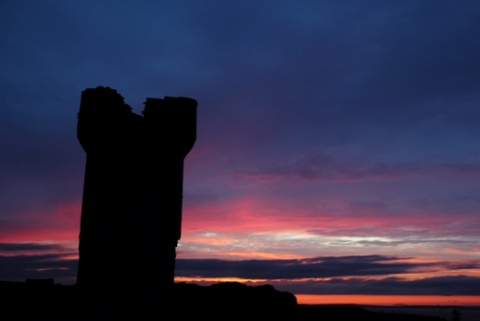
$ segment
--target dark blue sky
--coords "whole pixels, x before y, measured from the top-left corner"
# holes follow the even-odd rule
[[[392,292],[408,292],[401,285],[419,285],[429,278],[443,285],[444,294],[452,277],[479,283],[480,189],[480,4],[476,1],[193,1],[6,1],[0,13],[0,109],[0,259],[21,262],[16,274],[0,269],[0,279],[16,279],[42,256],[67,259],[67,271],[52,266],[48,271],[62,279],[74,275],[85,157],[76,137],[76,120],[82,89],[105,85],[117,89],[138,114],[146,97],[187,96],[198,100],[198,141],[186,160],[184,202],[184,230],[178,257],[198,266],[198,272],[177,272],[180,277],[198,276],[205,266],[191,259],[219,259],[223,265],[233,260],[255,260],[267,266],[279,260],[304,260],[321,257],[355,257],[360,261],[373,256],[389,264],[398,260],[410,264],[400,270],[376,273],[375,282],[392,282]],[[347,272],[350,265],[341,265],[339,275],[324,275],[321,270],[304,283],[306,292],[323,293],[339,282],[353,289],[366,289],[350,280],[366,276]],[[293,267],[291,273],[306,277]],[[219,272],[217,278],[229,277]]]

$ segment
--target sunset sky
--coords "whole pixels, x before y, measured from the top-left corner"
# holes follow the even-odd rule
[[[102,85],[117,89],[136,113],[141,113],[146,97],[188,96],[199,102],[197,142],[185,161],[183,234],[177,253],[177,281],[214,282],[234,279],[252,284],[269,283],[280,289],[302,294],[395,294],[480,295],[480,1],[367,0],[363,1],[210,1],[32,1],[4,1],[0,15],[0,280],[53,277],[64,285],[75,283],[85,155],[75,135],[81,90]]]

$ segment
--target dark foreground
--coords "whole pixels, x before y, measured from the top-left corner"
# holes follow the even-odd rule
[[[182,283],[176,284],[170,296],[164,300],[160,298],[146,303],[119,301],[104,297],[94,303],[82,301],[76,286],[64,286],[48,283],[24,283],[0,281],[1,308],[0,320],[25,321],[36,320],[61,321],[106,320],[246,320],[254,320],[331,321],[440,321],[445,319],[423,316],[372,312],[354,305],[298,305],[295,296],[287,292],[281,292],[268,285],[252,287],[237,283],[219,283],[207,287]]]

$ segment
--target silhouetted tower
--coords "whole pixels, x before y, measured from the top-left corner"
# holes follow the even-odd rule
[[[184,159],[193,146],[196,138],[196,101],[192,99],[166,97],[162,99],[147,98],[142,116],[132,113],[130,106],[126,105],[122,96],[107,86],[82,91],[77,133],[78,138],[87,155],[81,219],[77,284],[82,289],[117,289],[127,287],[168,287],[173,284],[175,255],[175,249],[181,234],[183,171]]]

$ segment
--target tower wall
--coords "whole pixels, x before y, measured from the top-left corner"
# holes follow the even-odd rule
[[[141,287],[147,283],[151,286],[162,286],[173,283],[175,248],[181,235],[183,172],[184,159],[193,146],[196,138],[196,101],[188,98],[147,99],[143,116],[135,115],[116,91],[107,87],[92,88],[82,92],[77,131],[78,138],[87,155],[82,206],[79,247],[79,266],[76,284],[83,288],[118,288],[127,285]]]

